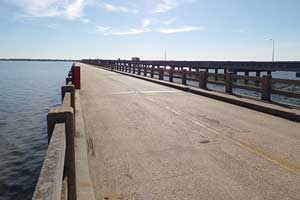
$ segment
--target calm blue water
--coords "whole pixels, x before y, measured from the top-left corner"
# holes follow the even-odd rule
[[[0,200],[17,199],[31,199],[46,151],[47,147],[46,116],[50,108],[60,105],[60,87],[64,84],[67,73],[71,66],[71,63],[65,62],[12,62],[0,61]]]

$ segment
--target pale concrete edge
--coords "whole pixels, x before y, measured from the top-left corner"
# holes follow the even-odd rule
[[[90,171],[89,167],[88,156],[86,140],[86,136],[84,123],[82,109],[80,99],[79,91],[77,89],[75,92],[75,99],[76,104],[75,108],[76,108],[75,114],[76,120],[76,126],[75,147],[75,151],[76,173],[76,183],[77,189],[76,187],[77,195],[77,200],[85,200],[87,199],[92,200],[96,200],[95,196],[94,189],[91,179]]]
[[[112,71],[108,69],[101,67],[102,66],[91,65],[105,70],[125,75],[156,83],[166,86],[185,91],[218,100],[235,105],[243,107],[260,112],[289,120],[291,121],[300,122],[300,115],[291,111],[287,111],[275,108],[270,107],[266,105],[262,105],[262,103],[268,104],[267,103],[257,100],[255,100],[247,99],[247,97],[243,97],[240,99],[236,99],[236,96],[231,96],[227,94],[219,93],[216,91],[209,91],[198,88],[188,87],[190,86],[181,85],[176,83],[172,83],[165,81],[155,79],[125,72],[117,71]]]

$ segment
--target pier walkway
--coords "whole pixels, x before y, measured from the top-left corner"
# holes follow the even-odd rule
[[[81,63],[81,83],[80,98],[88,147],[88,156],[90,172],[96,199],[181,199],[279,199],[300,199],[300,124],[295,122],[201,96],[101,69]]]

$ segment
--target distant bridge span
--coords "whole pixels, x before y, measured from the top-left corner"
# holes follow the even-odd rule
[[[116,60],[94,59],[84,59],[83,62],[91,63],[99,65],[99,64],[103,65],[108,64],[114,64],[118,63],[124,65],[141,65],[164,66],[168,66],[172,68],[188,68],[197,70],[202,69],[223,69],[236,72],[255,71],[285,71],[300,72],[300,61],[284,61],[268,62],[264,61],[260,62],[252,61],[173,61],[151,60]]]

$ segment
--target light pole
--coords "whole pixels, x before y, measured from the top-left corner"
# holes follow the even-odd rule
[[[274,62],[275,58],[275,40],[273,39],[268,39],[271,40],[273,45],[272,52],[272,62]]]
[[[275,40],[271,38],[264,38],[267,39],[271,41],[272,41],[272,65],[274,69],[275,62],[274,64],[275,58]],[[271,71],[268,71],[268,75],[271,75]]]
[[[271,39],[273,43],[272,57],[272,62],[274,62],[275,57],[274,53],[275,55],[275,40],[273,39]]]

